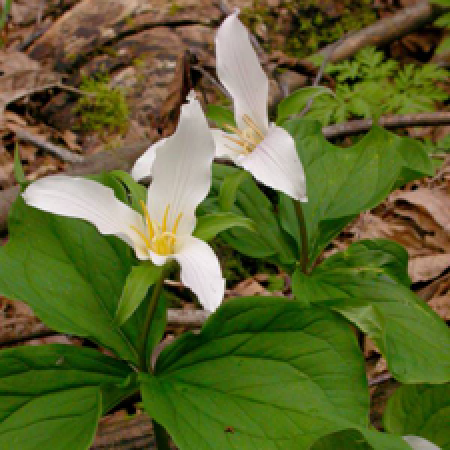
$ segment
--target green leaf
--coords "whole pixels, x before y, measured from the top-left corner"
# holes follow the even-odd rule
[[[420,299],[406,287],[392,281],[390,271],[386,277],[384,268],[378,273],[371,268],[361,271],[361,267],[349,268],[332,267],[331,262],[326,269],[314,271],[309,277],[297,270],[292,277],[292,287],[294,295],[301,303],[308,302],[324,305],[341,314],[357,326],[373,340],[386,359],[390,370],[394,377],[405,383],[417,383],[421,382],[442,383],[450,380],[450,331],[442,320]],[[343,258],[336,258],[337,263]]]
[[[15,146],[14,157],[14,172],[15,178],[17,182],[21,187],[21,188],[25,187],[28,183],[26,179],[24,171],[21,163],[19,149],[18,143],[17,142]]]
[[[295,139],[298,152],[305,170],[307,185],[308,202],[303,205],[309,240],[309,258],[311,265],[329,242],[353,219],[362,211],[375,207],[395,188],[409,181],[432,173],[431,162],[421,143],[411,139],[397,136],[379,127],[374,127],[354,147],[340,148],[328,142],[321,133],[320,123],[300,119],[285,123],[285,127]]]
[[[330,434],[319,439],[311,448],[311,450],[388,450],[411,450],[411,447],[399,436],[379,432],[372,430],[357,430],[347,429]]]
[[[226,176],[223,181],[220,188],[218,200],[221,210],[225,212],[229,212],[232,208],[236,200],[237,192],[241,184],[246,180],[251,179],[251,175],[247,171],[238,169],[237,171]]]
[[[102,394],[103,413],[105,413],[117,403],[120,399],[136,390],[136,386],[130,378],[134,373],[124,362],[104,355],[94,349],[73,347],[66,345],[53,344],[34,347],[24,346],[0,351],[0,396],[1,400],[0,417],[0,422],[19,408],[32,397],[55,391],[60,391],[88,386],[100,386]],[[40,377],[37,383],[36,376]]]
[[[0,294],[12,299],[22,300],[31,306],[38,317],[51,328],[60,332],[88,338],[115,352],[119,357],[137,364],[138,360],[136,345],[144,323],[144,313],[148,302],[143,302],[135,315],[121,327],[115,322],[117,307],[128,275],[135,260],[130,247],[117,238],[103,236],[91,225],[85,221],[57,216],[27,206],[19,196],[11,209],[9,224],[9,242],[0,249]],[[107,174],[102,174],[94,178],[113,188],[117,197],[126,202],[126,191],[121,183]]]
[[[131,207],[140,213],[142,212],[141,202],[147,203],[147,191],[146,187],[141,185],[134,180],[128,173],[120,170],[115,170],[111,172],[110,171],[110,175],[119,180],[127,189],[129,193],[131,200]]]
[[[222,233],[221,237],[233,248],[246,255],[255,258],[266,258],[279,266],[295,264],[295,250],[279,225],[272,203],[260,190],[252,178],[248,177],[239,186],[236,193],[236,200],[232,209],[233,213],[252,220],[256,228],[255,232],[248,231],[242,227],[236,227]],[[214,196],[218,196],[223,182],[229,175],[239,173],[240,169],[218,164],[213,164],[213,171],[211,195],[208,202],[208,207],[204,209],[208,214],[213,206],[220,212],[219,206],[214,201]],[[198,210],[202,209],[202,204]]]
[[[383,418],[384,427],[390,432],[402,435],[413,435],[422,437],[437,445],[443,450],[450,450],[450,383],[440,385],[413,385],[403,386],[396,390],[392,397],[389,400]]]
[[[446,13],[439,17],[438,18],[433,24],[439,27],[446,27],[450,26],[450,13]],[[450,6],[450,0],[445,0],[447,4],[447,6]]]
[[[131,379],[133,373],[125,363],[102,354],[95,350],[64,345],[44,345],[36,347],[19,347],[0,351],[0,448],[34,449],[39,448],[56,450],[75,449],[88,449],[95,433],[99,417],[125,397],[136,391],[136,384]]]
[[[324,86],[312,86],[299,89],[295,91],[279,103],[277,107],[277,124],[281,123],[292,115],[300,113],[306,106],[309,100],[312,100],[319,96],[325,95],[334,96],[334,94],[332,90]]]
[[[200,334],[186,333],[163,351],[157,361],[154,376],[140,375],[144,405],[149,415],[166,428],[181,449],[270,449],[285,448],[306,449],[322,435],[345,428],[367,428],[369,402],[363,360],[354,335],[348,326],[335,315],[317,308],[302,309],[298,303],[286,299],[265,297],[233,299],[223,305],[205,324]]]
[[[164,271],[164,265],[158,266],[146,263],[132,267],[131,271],[126,280],[116,313],[116,319],[119,325],[125,323],[138,307],[145,298],[150,287],[156,283],[161,277]]]
[[[93,387],[83,387],[61,392],[50,392],[44,395],[30,399],[20,409],[0,423],[0,448],[13,448],[23,450],[35,450],[39,448],[57,450],[71,449],[76,450],[88,450],[95,436],[98,421],[101,415],[101,397],[99,388]]]
[[[233,112],[228,108],[217,105],[212,104],[208,104],[206,110],[206,117],[216,123],[218,127],[224,129],[224,125],[228,125],[236,127],[236,124],[234,118]]]
[[[242,227],[250,231],[255,231],[255,225],[252,220],[230,212],[219,212],[202,216],[198,218],[195,230],[193,234],[194,236],[207,242],[211,240],[220,233],[234,227]]]
[[[450,50],[450,37],[447,37],[443,39],[436,50],[436,54],[439,54],[444,53]]]
[[[315,269],[315,273],[326,272],[336,269],[359,269],[361,274],[368,273],[373,273],[384,274],[390,277],[394,280],[408,287],[410,286],[411,281],[408,275],[408,254],[402,246],[392,241],[383,239],[375,239],[373,240],[362,240],[352,244],[344,252],[338,252],[328,258]]]

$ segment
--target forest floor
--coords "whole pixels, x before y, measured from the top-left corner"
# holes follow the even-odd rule
[[[227,12],[239,6],[242,19],[251,30],[258,44],[261,60],[271,80],[270,109],[290,91],[316,82],[319,68],[305,58],[338,41],[337,47],[323,53],[331,65],[320,81],[335,90],[356,84],[344,74],[355,61],[356,50],[376,45],[384,53],[384,63],[395,60],[400,68],[410,64],[420,68],[432,61],[443,70],[450,64],[448,54],[435,52],[446,33],[433,22],[440,15],[427,2],[410,0],[311,0],[303,2],[284,0],[233,0],[219,2],[199,0],[14,0],[1,32],[0,63],[0,225],[2,245],[8,241],[7,222],[8,210],[17,193],[14,171],[14,150],[17,145],[28,181],[65,170],[98,171],[115,168],[128,168],[150,143],[174,133],[180,107],[191,87],[199,92],[203,104],[229,104],[215,81],[214,32]],[[441,95],[429,104],[418,106],[417,91],[403,90],[407,106],[391,110],[404,114],[426,112],[432,117],[424,126],[398,126],[395,132],[422,140],[432,155],[436,174],[391,193],[381,205],[360,215],[324,252],[323,259],[361,238],[388,238],[404,246],[409,254],[409,271],[413,290],[446,321],[450,321],[450,137],[450,119],[433,123],[433,113],[450,111],[450,82],[437,71],[435,84]],[[228,283],[226,296],[255,295],[290,295],[290,279],[275,268],[238,255],[218,239],[215,243]],[[0,297],[0,348],[51,343],[84,344],[83,340],[53,332],[42,325],[25,304]],[[151,424],[136,400],[118,408],[101,422],[93,449],[148,448],[152,440]],[[372,423],[378,427],[386,399],[396,387],[378,350],[368,339],[361,338],[372,397]],[[388,26],[373,38],[369,33],[357,48],[350,41],[372,25],[402,12],[409,7],[417,16],[396,35]],[[343,120],[361,119],[365,115],[336,108],[334,116],[326,117],[317,109],[311,109],[311,117],[322,120],[324,127]],[[327,134],[336,145],[353,145],[364,134],[351,132],[339,135]],[[178,305],[187,310],[195,308],[182,286],[175,286]],[[172,339],[186,330],[189,325],[173,324],[167,328],[166,339]],[[371,59],[383,58],[372,50]]]

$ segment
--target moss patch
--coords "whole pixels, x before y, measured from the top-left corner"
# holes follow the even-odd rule
[[[300,2],[293,0],[284,0],[275,8],[269,8],[264,0],[254,0],[253,6],[242,11],[240,18],[256,35],[261,34],[257,31],[263,27],[266,31],[266,38],[262,44],[266,51],[279,49],[294,57],[302,58],[314,53],[320,48],[339,39],[346,33],[360,29],[374,22],[377,18],[371,4],[371,0],[341,0],[339,14],[334,17],[326,14],[317,4],[317,0],[307,0]]]

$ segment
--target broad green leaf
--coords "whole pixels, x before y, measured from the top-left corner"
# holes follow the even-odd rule
[[[319,96],[325,95],[334,96],[334,92],[330,89],[324,86],[311,86],[309,87],[301,88],[295,91],[279,103],[277,107],[277,124],[281,123],[292,115],[299,114],[306,106],[309,100],[312,100]]]
[[[392,397],[389,400],[383,418],[384,427],[390,432],[402,435],[409,435],[420,436],[439,446],[443,450],[450,450],[450,383],[439,385],[413,385],[403,386],[396,390]]]
[[[397,136],[379,127],[373,127],[354,147],[340,148],[328,142],[322,134],[320,124],[303,119],[286,122],[285,127],[295,139],[298,153],[305,170],[307,185],[308,202],[303,205],[309,240],[309,258],[311,265],[329,242],[354,218],[362,211],[375,207],[387,196],[392,189],[413,179],[431,174],[431,164],[428,156],[420,143],[412,139]],[[289,216],[281,211],[280,216]]]
[[[236,124],[234,118],[233,112],[228,108],[221,106],[212,104],[208,104],[206,110],[206,117],[216,123],[219,128],[224,128],[224,125],[228,125],[236,127]]]
[[[216,213],[208,214],[198,218],[195,230],[193,234],[194,236],[207,242],[211,240],[220,233],[234,227],[242,227],[250,231],[255,231],[255,225],[252,220],[230,212],[218,212]]]
[[[234,299],[221,306],[205,324],[200,334],[186,333],[163,351],[157,361],[154,375],[140,375],[144,405],[149,415],[166,428],[181,449],[272,449],[285,448],[306,449],[324,434],[348,428],[366,429],[368,425],[368,395],[363,360],[354,335],[346,323],[330,312],[315,308],[303,308],[297,303],[286,299],[265,297]]]
[[[86,337],[116,352],[120,358],[137,363],[136,343],[141,331],[147,302],[142,303],[137,313],[121,328],[115,321],[115,315],[126,279],[135,260],[130,247],[115,237],[106,237],[99,234],[95,227],[84,221],[50,214],[25,205],[22,199],[18,198],[11,210],[9,224],[9,242],[0,249],[0,294],[11,299],[22,300],[31,306],[38,317],[52,329],[65,333]],[[109,174],[101,174],[92,178],[113,188],[117,197],[126,203],[127,194],[122,184]]]
[[[408,287],[410,286],[411,281],[408,275],[408,255],[405,249],[400,245],[392,241],[383,239],[375,239],[373,240],[362,240],[352,244],[344,251],[336,253],[328,258],[316,268],[314,273],[328,272],[337,269],[359,269],[362,276],[365,274],[384,274],[390,277],[394,280]]]
[[[230,174],[225,177],[220,187],[219,195],[218,200],[220,208],[224,212],[229,212],[232,208],[236,200],[237,192],[241,184],[246,180],[251,179],[251,175],[245,170],[238,169],[237,171]]]
[[[356,325],[373,340],[386,359],[390,370],[394,377],[405,383],[417,383],[421,382],[442,383],[450,380],[450,331],[443,321],[420,299],[406,287],[395,282],[383,273],[370,270],[365,272],[358,268],[334,268],[329,265],[327,270],[318,270],[307,276],[297,270],[292,277],[292,285],[293,293],[300,302],[308,301],[326,306],[341,314]]]
[[[252,232],[240,227],[236,227],[228,231],[223,232],[221,236],[231,247],[248,256],[256,258],[267,258],[276,264],[283,265],[295,264],[295,250],[281,228],[275,214],[273,205],[257,186],[253,179],[248,178],[239,185],[236,194],[236,200],[231,212],[253,220],[257,232]],[[212,188],[211,192],[212,196],[218,196],[222,183],[227,176],[238,173],[240,169],[218,164],[213,164]],[[217,204],[216,209],[221,210]]]
[[[373,430],[362,430],[348,429],[333,433],[318,440],[311,448],[311,450],[411,450],[410,446],[399,436],[380,432]]]
[[[26,402],[16,411],[0,423],[0,448],[5,449],[35,450],[40,449],[63,450],[88,450],[95,436],[98,421],[101,415],[101,398],[100,389],[96,387],[83,387],[65,391],[52,392],[32,398]]]
[[[158,266],[146,263],[132,267],[131,271],[126,280],[121,297],[119,301],[116,317],[117,322],[121,325],[128,320],[145,298],[150,287],[156,283],[161,277],[164,271],[164,266]]]
[[[109,357],[89,348],[81,348],[65,345],[51,344],[53,345],[41,345],[37,347],[25,346],[0,351],[0,423],[34,398],[52,392],[69,390],[88,386],[101,388],[103,410],[104,414],[121,399],[137,389],[132,379],[134,372],[122,361]]]

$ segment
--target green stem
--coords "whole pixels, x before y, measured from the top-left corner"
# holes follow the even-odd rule
[[[301,204],[299,201],[294,201],[295,210],[297,215],[300,232],[301,246],[301,252],[300,261],[301,269],[303,273],[307,274],[308,270],[308,239],[305,220]]]
[[[13,0],[6,0],[1,13],[0,18],[0,31],[3,30],[4,26],[5,26],[11,9],[12,1]]]
[[[157,445],[157,449],[160,450],[170,450],[169,439],[168,433],[166,431],[161,425],[154,420],[153,421],[153,426],[155,438]]]
[[[161,277],[155,285],[153,289],[152,296],[149,303],[143,329],[143,333],[141,335],[137,345],[137,349],[139,357],[139,367],[142,371],[147,372],[152,372],[151,365],[148,365],[147,352],[147,348],[148,336],[153,318],[155,313],[159,297],[160,297],[164,284],[165,274],[166,276],[166,270],[163,270]]]

